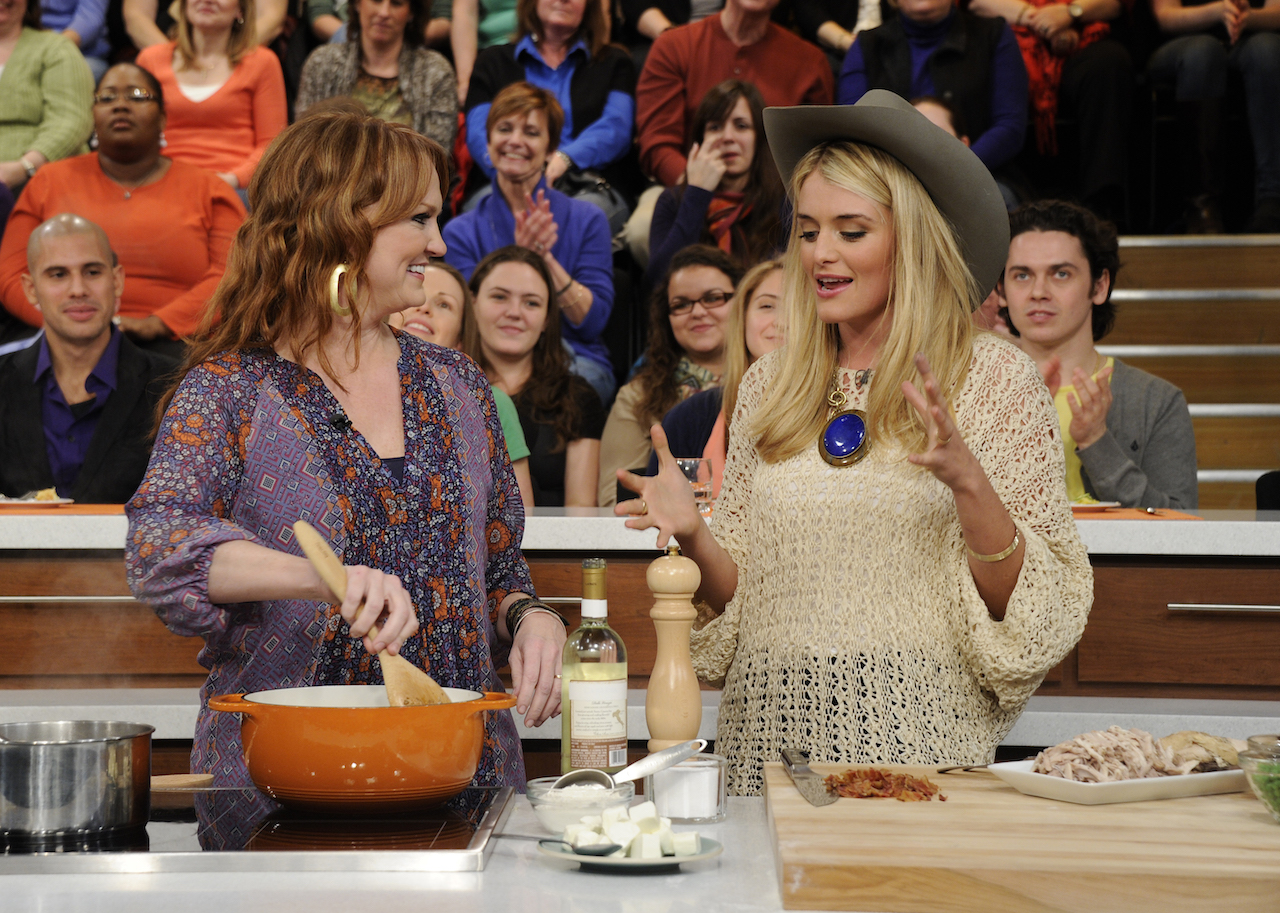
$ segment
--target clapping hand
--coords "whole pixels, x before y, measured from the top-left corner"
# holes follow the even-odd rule
[[[651,429],[652,444],[658,459],[658,475],[650,477],[640,476],[624,470],[617,470],[617,478],[629,489],[640,493],[641,497],[619,503],[614,509],[616,515],[629,517],[625,524],[628,528],[639,529],[658,528],[657,546],[664,549],[671,537],[686,541],[704,521],[698,511],[691,486],[670,451],[665,433],[660,425],[655,424]]]
[[[558,240],[558,227],[551,212],[550,203],[546,196],[545,191],[539,190],[536,199],[530,195],[525,196],[526,210],[515,213],[515,223],[514,244],[534,251],[541,256],[547,256]]]
[[[708,143],[696,143],[691,147],[686,167],[686,183],[690,186],[710,191],[715,191],[727,170],[721,152],[722,138],[717,138]]]
[[[924,452],[907,456],[910,462],[928,469],[937,478],[954,491],[965,482],[976,468],[978,474],[983,472],[976,459],[968,448],[956,424],[949,405],[941,391],[924,354],[916,354],[916,366],[922,378],[923,394],[909,381],[903,383],[901,391],[926,424],[927,444]]]
[[[1110,388],[1111,367],[1104,368],[1094,379],[1077,366],[1072,373],[1073,393],[1068,394],[1067,400],[1072,413],[1072,420],[1068,430],[1078,449],[1084,449],[1097,441],[1106,431],[1106,418],[1113,400]],[[1039,368],[1051,395],[1055,398],[1062,385],[1060,357],[1054,355]]]

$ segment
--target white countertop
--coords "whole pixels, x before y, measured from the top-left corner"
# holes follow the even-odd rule
[[[1245,511],[1204,511],[1202,521],[1146,519],[1134,520],[1077,520],[1080,535],[1091,555],[1139,555],[1253,557],[1280,556],[1280,513]],[[527,520],[522,546],[528,552],[657,552],[655,532],[630,530],[607,509],[539,508]],[[0,550],[35,549],[123,549],[128,524],[123,516],[90,516],[60,515],[52,507],[46,515],[0,515]]]
[[[0,875],[0,907],[7,913],[273,913],[302,910],[312,913],[348,913],[367,910],[395,913],[555,911],[570,913],[760,913],[782,910],[763,798],[731,798],[726,822],[696,828],[724,845],[723,854],[711,860],[683,865],[677,874],[645,875],[606,875],[582,873],[575,863],[549,859],[538,852],[534,841],[498,840],[483,873],[269,873],[133,875]],[[518,796],[502,830],[522,834],[543,834],[525,798]]]

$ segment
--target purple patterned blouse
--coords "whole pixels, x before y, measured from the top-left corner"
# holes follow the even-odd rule
[[[145,479],[126,509],[129,522],[126,556],[128,579],[136,598],[151,605],[172,632],[206,639],[198,660],[211,671],[203,689],[190,769],[214,774],[217,785],[251,785],[242,755],[238,716],[208,710],[209,696],[320,684],[381,683],[381,671],[333,606],[298,599],[216,606],[207,599],[207,573],[214,549],[225,541],[246,540],[299,556],[292,523],[303,518],[325,535],[346,564],[371,566],[399,576],[416,608],[422,632],[400,651],[443,685],[474,690],[504,690],[496,671],[508,658],[495,630],[498,605],[510,592],[534,593],[520,547],[525,517],[489,384],[477,366],[461,354],[398,333],[406,453],[402,481],[397,481],[358,431],[332,420],[342,409],[318,375],[267,350],[228,352],[193,369],[182,382],[164,418]],[[489,713],[477,785],[524,785],[524,767],[514,720],[509,712]]]

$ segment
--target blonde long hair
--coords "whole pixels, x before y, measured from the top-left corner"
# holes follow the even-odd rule
[[[890,213],[894,238],[887,304],[890,328],[878,356],[867,405],[869,442],[890,441],[910,450],[922,450],[926,443],[926,427],[900,389],[905,380],[921,385],[914,361],[916,353],[925,354],[943,391],[950,397],[965,380],[972,356],[974,333],[969,314],[980,296],[977,284],[968,269],[954,230],[915,176],[894,157],[878,149],[849,142],[832,142],[815,147],[798,162],[790,183],[791,200],[798,201],[800,188],[817,171],[831,184],[875,202]],[[758,411],[752,428],[761,457],[772,464],[798,454],[815,443],[828,417],[827,397],[840,353],[838,327],[819,320],[813,283],[802,267],[796,214],[784,263],[784,290],[787,343],[781,351],[781,365]]]
[[[241,23],[232,25],[226,52],[232,68],[257,46],[255,0],[239,0],[240,16]],[[192,27],[187,15],[187,4],[192,0],[179,0],[172,4],[175,22],[176,47],[184,69],[195,68],[196,57],[192,35]]]
[[[737,288],[731,301],[729,314],[726,320],[724,369],[721,381],[722,391],[722,408],[727,426],[731,424],[739,387],[743,376],[752,362],[752,357],[746,343],[746,314],[752,298],[768,276],[783,267],[782,260],[777,258],[764,261],[751,268],[743,277]]]

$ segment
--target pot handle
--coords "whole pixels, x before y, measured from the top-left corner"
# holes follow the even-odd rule
[[[483,698],[466,703],[468,708],[476,711],[487,710],[499,710],[511,708],[516,704],[516,695],[504,692],[485,692]]]
[[[235,712],[250,715],[251,704],[244,700],[244,693],[217,696],[209,699],[208,704],[211,710],[226,712]]]

